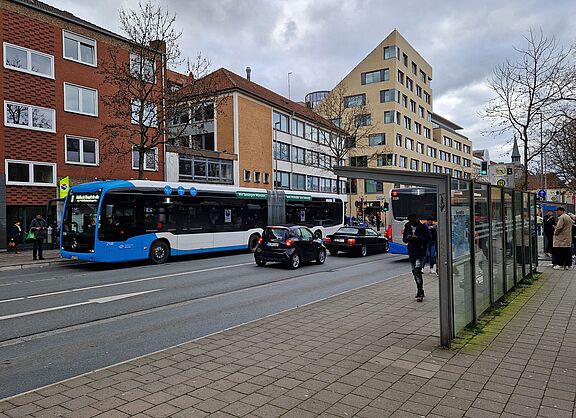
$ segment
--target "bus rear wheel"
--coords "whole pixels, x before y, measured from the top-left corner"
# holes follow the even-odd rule
[[[154,264],[161,264],[165,263],[168,259],[170,252],[169,246],[165,242],[161,241],[156,241],[151,244],[149,255],[149,260]]]
[[[260,235],[255,233],[250,236],[248,242],[248,249],[253,253],[255,252],[258,245],[258,240],[259,242]]]

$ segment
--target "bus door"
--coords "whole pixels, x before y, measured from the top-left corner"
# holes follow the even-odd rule
[[[98,227],[98,234],[99,246],[105,251],[106,257],[106,261],[125,261],[142,259],[148,257],[148,248],[144,249],[145,244],[143,240],[141,228],[138,227],[137,210],[135,203],[130,198],[126,196],[107,194],[101,208],[101,215]]]

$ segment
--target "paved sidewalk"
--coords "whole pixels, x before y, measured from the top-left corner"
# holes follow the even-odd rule
[[[470,417],[515,416],[573,417],[576,385],[576,271],[556,271],[544,267],[545,274],[531,286],[526,288],[474,338],[455,341],[462,348],[449,350],[438,348],[438,305],[437,282],[434,276],[426,276],[427,297],[423,303],[415,303],[413,280],[405,276],[353,291],[79,377],[0,402],[0,417],[34,416],[109,417],[307,417],[319,416],[332,417]]]
[[[13,270],[25,268],[41,267],[46,266],[53,265],[57,263],[69,262],[71,260],[61,259],[59,249],[49,249],[43,251],[44,260],[40,260],[34,261],[32,258],[32,250],[27,249],[25,250],[21,250],[21,254],[16,254],[12,252],[0,252],[0,271]]]

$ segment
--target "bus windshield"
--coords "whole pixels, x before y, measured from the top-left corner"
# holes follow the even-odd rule
[[[392,213],[395,220],[407,220],[409,214],[413,213],[417,215],[418,219],[425,219],[430,216],[436,219],[436,193],[434,189],[420,188],[408,188],[404,189],[396,189],[392,191],[391,201],[392,205]]]
[[[96,224],[98,209],[100,198],[100,193],[72,193],[71,191],[65,210],[62,228],[62,246],[66,251],[85,252],[89,252],[94,250]]]

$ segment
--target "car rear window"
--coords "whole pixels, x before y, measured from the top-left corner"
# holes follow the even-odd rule
[[[341,228],[335,233],[340,234],[353,235],[357,235],[359,234],[359,230],[358,228],[344,227],[342,228]]]
[[[286,240],[288,237],[288,230],[283,228],[266,228],[263,232],[263,237],[269,239],[273,239]]]

